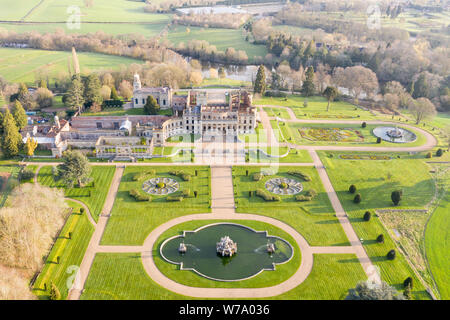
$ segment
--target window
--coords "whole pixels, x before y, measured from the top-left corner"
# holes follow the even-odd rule
[[[97,122],[96,125],[98,129],[101,129],[102,127],[102,123],[101,122]]]
[[[142,104],[145,104],[145,99],[143,98],[142,100]]]
[[[138,100],[139,99],[135,98],[135,104],[138,104]]]
[[[113,123],[114,129],[119,129],[120,127],[119,122],[115,122]]]
[[[167,100],[163,99],[163,105],[166,105],[166,101]]]

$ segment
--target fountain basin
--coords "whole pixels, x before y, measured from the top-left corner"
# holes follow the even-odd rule
[[[410,131],[403,128],[390,126],[384,126],[380,127],[373,128],[373,134],[378,137],[385,141],[396,143],[403,143],[414,142],[417,138],[416,134]]]

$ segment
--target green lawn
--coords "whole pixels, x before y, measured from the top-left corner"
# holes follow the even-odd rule
[[[40,71],[48,72],[51,81],[61,73],[68,73],[67,60],[71,56],[71,52],[28,49],[0,48],[0,74],[7,80],[13,82],[25,82],[28,84],[34,84],[36,74]],[[128,65],[134,63],[143,63],[142,61],[130,58],[102,54],[94,53],[78,52],[78,57],[81,69],[81,72],[107,70],[117,69],[122,65]]]
[[[282,106],[291,108],[298,119],[347,119],[349,120],[354,119],[368,120],[375,119],[377,118],[369,112],[343,101],[335,101],[331,103],[330,111],[326,112],[328,101],[323,97],[317,96],[309,97],[305,97],[298,95],[289,95],[285,98],[281,97],[262,97],[258,99],[254,99],[253,103],[256,105],[263,105]],[[308,101],[308,105],[305,109],[304,104],[305,99]],[[277,108],[275,108],[275,112],[279,112]]]
[[[18,1],[8,2],[7,6],[6,4],[2,5],[2,10],[0,10],[0,20],[19,20],[27,14],[38,2],[38,1],[21,0],[17,0]]]
[[[307,240],[309,244],[315,246],[338,245],[349,245],[348,240],[341,226],[338,221],[334,216],[334,211],[315,168],[311,167],[278,167],[278,172],[272,176],[266,176],[258,182],[254,182],[251,177],[254,172],[259,172],[262,167],[247,166],[233,166],[233,179],[235,194],[235,200],[237,203],[237,212],[244,213],[253,213],[268,216],[282,221],[293,227]],[[305,202],[296,202],[294,196],[281,196],[282,200],[279,202],[266,202],[261,198],[254,195],[249,198],[249,191],[254,191],[259,188],[264,189],[265,182],[270,179],[276,177],[287,177],[294,178],[286,173],[292,170],[297,170],[307,174],[313,179],[308,182],[302,181],[304,189],[300,194],[304,194],[307,190],[314,189],[318,194],[313,200]],[[249,176],[245,176],[248,169]]]
[[[425,299],[430,298],[402,255],[397,252],[397,258],[391,261],[386,258],[387,251],[397,248],[382,223],[375,217],[368,222],[364,221],[363,216],[366,210],[384,209],[393,207],[390,197],[392,191],[399,189],[403,190],[403,199],[397,208],[423,208],[433,197],[435,190],[433,181],[428,171],[428,167],[420,160],[400,159],[383,161],[367,160],[344,160],[337,157],[329,158],[324,151],[319,153],[336,192],[358,236],[364,240],[363,244],[372,262],[379,267],[383,279],[398,289],[402,288],[403,281],[409,276],[415,278],[414,294],[416,298]],[[351,184],[356,184],[357,192],[362,195],[362,201],[359,205],[352,202],[354,195],[349,193],[348,189]],[[379,234],[384,234],[385,241],[382,245],[375,240]]]
[[[182,42],[186,45],[191,40],[203,40],[207,41],[212,45],[216,46],[217,50],[225,52],[227,48],[232,47],[238,50],[244,50],[247,54],[250,61],[256,56],[264,57],[267,53],[267,48],[263,45],[255,45],[245,41],[245,37],[241,29],[234,30],[234,29],[207,28],[193,27],[188,27],[191,32],[186,32],[187,26],[174,26],[169,31],[167,38],[170,42],[176,45]]]
[[[167,221],[179,216],[196,213],[206,213],[211,211],[210,206],[210,167],[188,167],[184,168],[180,167],[135,167],[127,167],[122,178],[112,212],[101,243],[105,245],[141,245],[150,232],[159,225]],[[171,195],[179,195],[182,190],[190,189],[193,196],[194,191],[198,191],[198,197],[185,198],[182,202],[166,202],[167,196],[152,196],[152,202],[136,202],[134,198],[130,197],[128,192],[133,189],[141,190],[143,182],[147,179],[142,179],[138,181],[133,181],[134,174],[141,172],[147,172],[154,169],[157,177],[169,177],[178,181],[180,186],[179,191]],[[175,170],[182,170],[186,173],[192,174],[191,181],[183,181],[178,177],[170,175],[169,172]],[[195,174],[196,169],[198,173],[197,178]]]
[[[290,119],[289,113],[284,108],[268,107],[263,107],[263,109],[267,114],[270,117],[278,117],[284,119]]]
[[[124,108],[107,108],[99,112],[85,112],[80,116],[114,116],[133,115],[144,115],[144,109],[142,108],[122,109]]]
[[[192,221],[177,225],[164,232],[158,239],[156,243],[155,258],[155,263],[159,270],[168,277],[184,285],[195,287],[211,287],[230,288],[234,287],[245,288],[257,288],[271,286],[275,285],[284,281],[293,275],[300,266],[301,254],[299,249],[294,239],[288,234],[280,229],[269,224],[257,221],[245,220],[228,220],[219,222],[228,222],[241,224],[252,228],[257,231],[267,231],[270,236],[278,236],[288,241],[294,248],[294,254],[292,259],[288,263],[276,265],[276,271],[264,271],[260,274],[250,279],[234,282],[230,282],[216,281],[205,278],[190,270],[180,270],[179,265],[169,263],[162,258],[159,252],[159,249],[163,241],[173,236],[181,234],[185,231],[191,231],[208,224],[217,223],[217,220],[206,220],[202,221]]]
[[[95,221],[97,221],[103,207],[115,171],[115,167],[109,166],[93,166],[91,176],[93,179],[94,186],[92,186],[92,182],[85,187],[81,188],[77,188],[65,189],[65,196],[79,200],[85,203],[88,207]],[[52,187],[64,188],[62,181],[54,181],[52,173],[52,166],[43,166],[39,172],[38,177],[38,181],[40,184]]]
[[[180,295],[176,294],[161,287],[152,280],[146,272],[143,267],[140,253],[123,253],[119,254],[113,253],[98,253],[95,257],[94,261],[81,296],[81,300],[148,300],[193,299]]]
[[[72,209],[73,207],[73,212],[69,217],[54,245],[46,261],[42,270],[33,286],[32,291],[41,299],[48,299],[49,294],[50,282],[55,283],[61,293],[62,299],[66,299],[69,290],[77,270],[80,265],[94,230],[94,228],[87,218],[86,213],[79,214],[81,206],[77,203],[72,201],[66,201]],[[60,264],[56,263],[58,255],[60,258]],[[69,240],[69,232],[73,234]],[[47,286],[47,290],[44,290],[45,283]]]
[[[263,153],[259,151],[256,147],[250,147],[249,150],[248,162],[253,163],[253,162],[264,163],[312,163],[312,160],[308,151],[304,150],[290,149],[288,155],[280,158],[268,157]],[[279,147],[279,155],[284,155],[288,151],[288,147]],[[266,148],[262,147],[258,149],[265,151],[267,153],[271,152]]]

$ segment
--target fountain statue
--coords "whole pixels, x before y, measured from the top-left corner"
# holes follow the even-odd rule
[[[232,240],[231,240],[229,236],[226,236],[221,238],[219,242],[216,243],[216,251],[223,256],[227,256],[230,257],[237,253],[237,243],[236,243]]]
[[[271,254],[275,252],[275,245],[272,243],[268,243],[267,246],[267,252]]]
[[[397,125],[395,125],[395,128],[386,132],[387,135],[392,138],[395,139],[401,138],[403,135],[401,131],[399,129]]]
[[[187,249],[186,245],[182,242],[183,243],[180,243],[178,250],[179,253],[186,253]]]

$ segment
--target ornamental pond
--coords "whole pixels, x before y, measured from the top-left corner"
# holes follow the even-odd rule
[[[183,235],[172,237],[164,241],[160,248],[161,255],[167,262],[180,265],[180,270],[191,270],[202,276],[212,280],[223,281],[236,281],[250,278],[266,270],[276,272],[276,265],[288,262],[293,257],[293,249],[290,243],[279,237],[268,235],[266,231],[256,231],[249,227],[243,225],[231,223],[218,223],[204,226],[194,231],[184,231]],[[220,241],[226,236],[237,246],[232,256],[224,256],[223,252],[219,253]]]

